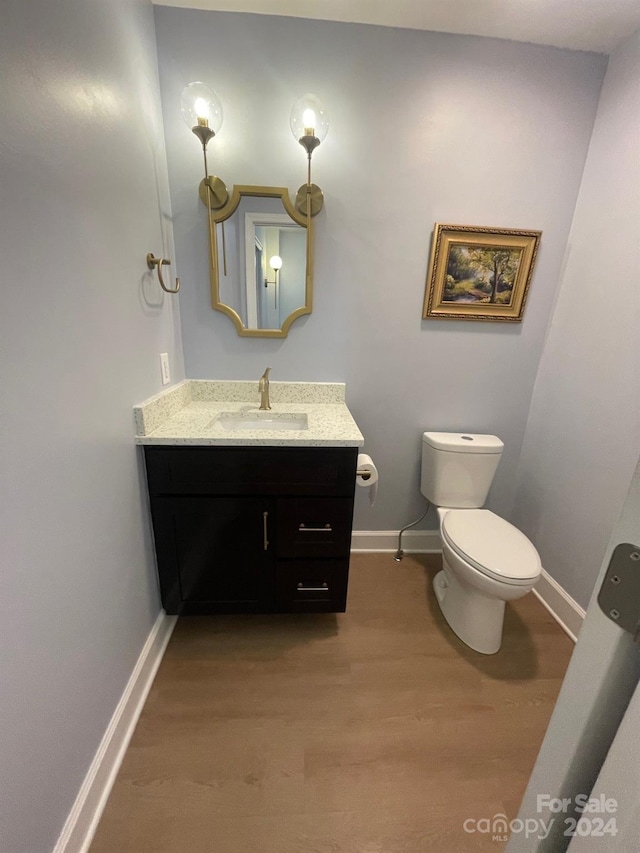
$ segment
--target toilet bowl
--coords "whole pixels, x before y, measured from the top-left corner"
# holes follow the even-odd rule
[[[439,606],[448,624],[461,640],[476,651],[485,654],[494,654],[500,649],[502,642],[505,602],[519,598],[531,591],[541,574],[540,558],[534,546],[521,531],[483,506],[503,451],[503,442],[493,435],[425,432],[423,436],[421,491],[438,510],[443,551],[443,568],[434,579],[434,589]]]
[[[493,654],[500,650],[502,642],[505,602],[519,598],[530,592],[540,576],[541,566],[539,555],[530,541],[513,525],[486,509],[456,509],[438,508],[443,552],[443,569],[435,577],[433,586],[441,610],[448,624],[460,639],[471,648],[483,654]]]

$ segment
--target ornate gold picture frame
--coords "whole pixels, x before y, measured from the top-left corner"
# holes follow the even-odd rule
[[[522,318],[542,231],[435,224],[426,284],[423,318],[437,318],[520,322]]]

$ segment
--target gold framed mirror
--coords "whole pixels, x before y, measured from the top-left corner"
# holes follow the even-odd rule
[[[210,262],[210,283],[212,308],[230,316],[240,336],[285,338],[291,325],[298,317],[311,313],[313,293],[313,216],[317,209],[316,200],[310,196],[308,206],[309,216],[304,214],[291,202],[287,188],[243,185],[236,185],[224,203],[215,208],[211,198],[215,189],[203,180],[200,190],[200,196],[208,211]]]

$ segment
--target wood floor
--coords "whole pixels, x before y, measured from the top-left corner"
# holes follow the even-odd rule
[[[501,812],[514,819],[574,646],[532,594],[507,606],[504,646],[496,656],[479,656],[458,641],[439,614],[430,583],[440,564],[439,556],[407,556],[398,564],[390,554],[353,555],[347,614],[325,615],[189,617],[179,620],[102,817],[89,853],[441,853],[499,850],[504,846],[487,835],[463,831],[465,818],[490,818]]]

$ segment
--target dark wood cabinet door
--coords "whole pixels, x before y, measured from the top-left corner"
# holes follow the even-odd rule
[[[273,607],[275,518],[273,500],[260,497],[193,497],[168,496],[155,498],[152,502],[158,564],[164,606],[168,613],[227,612],[267,612]]]

